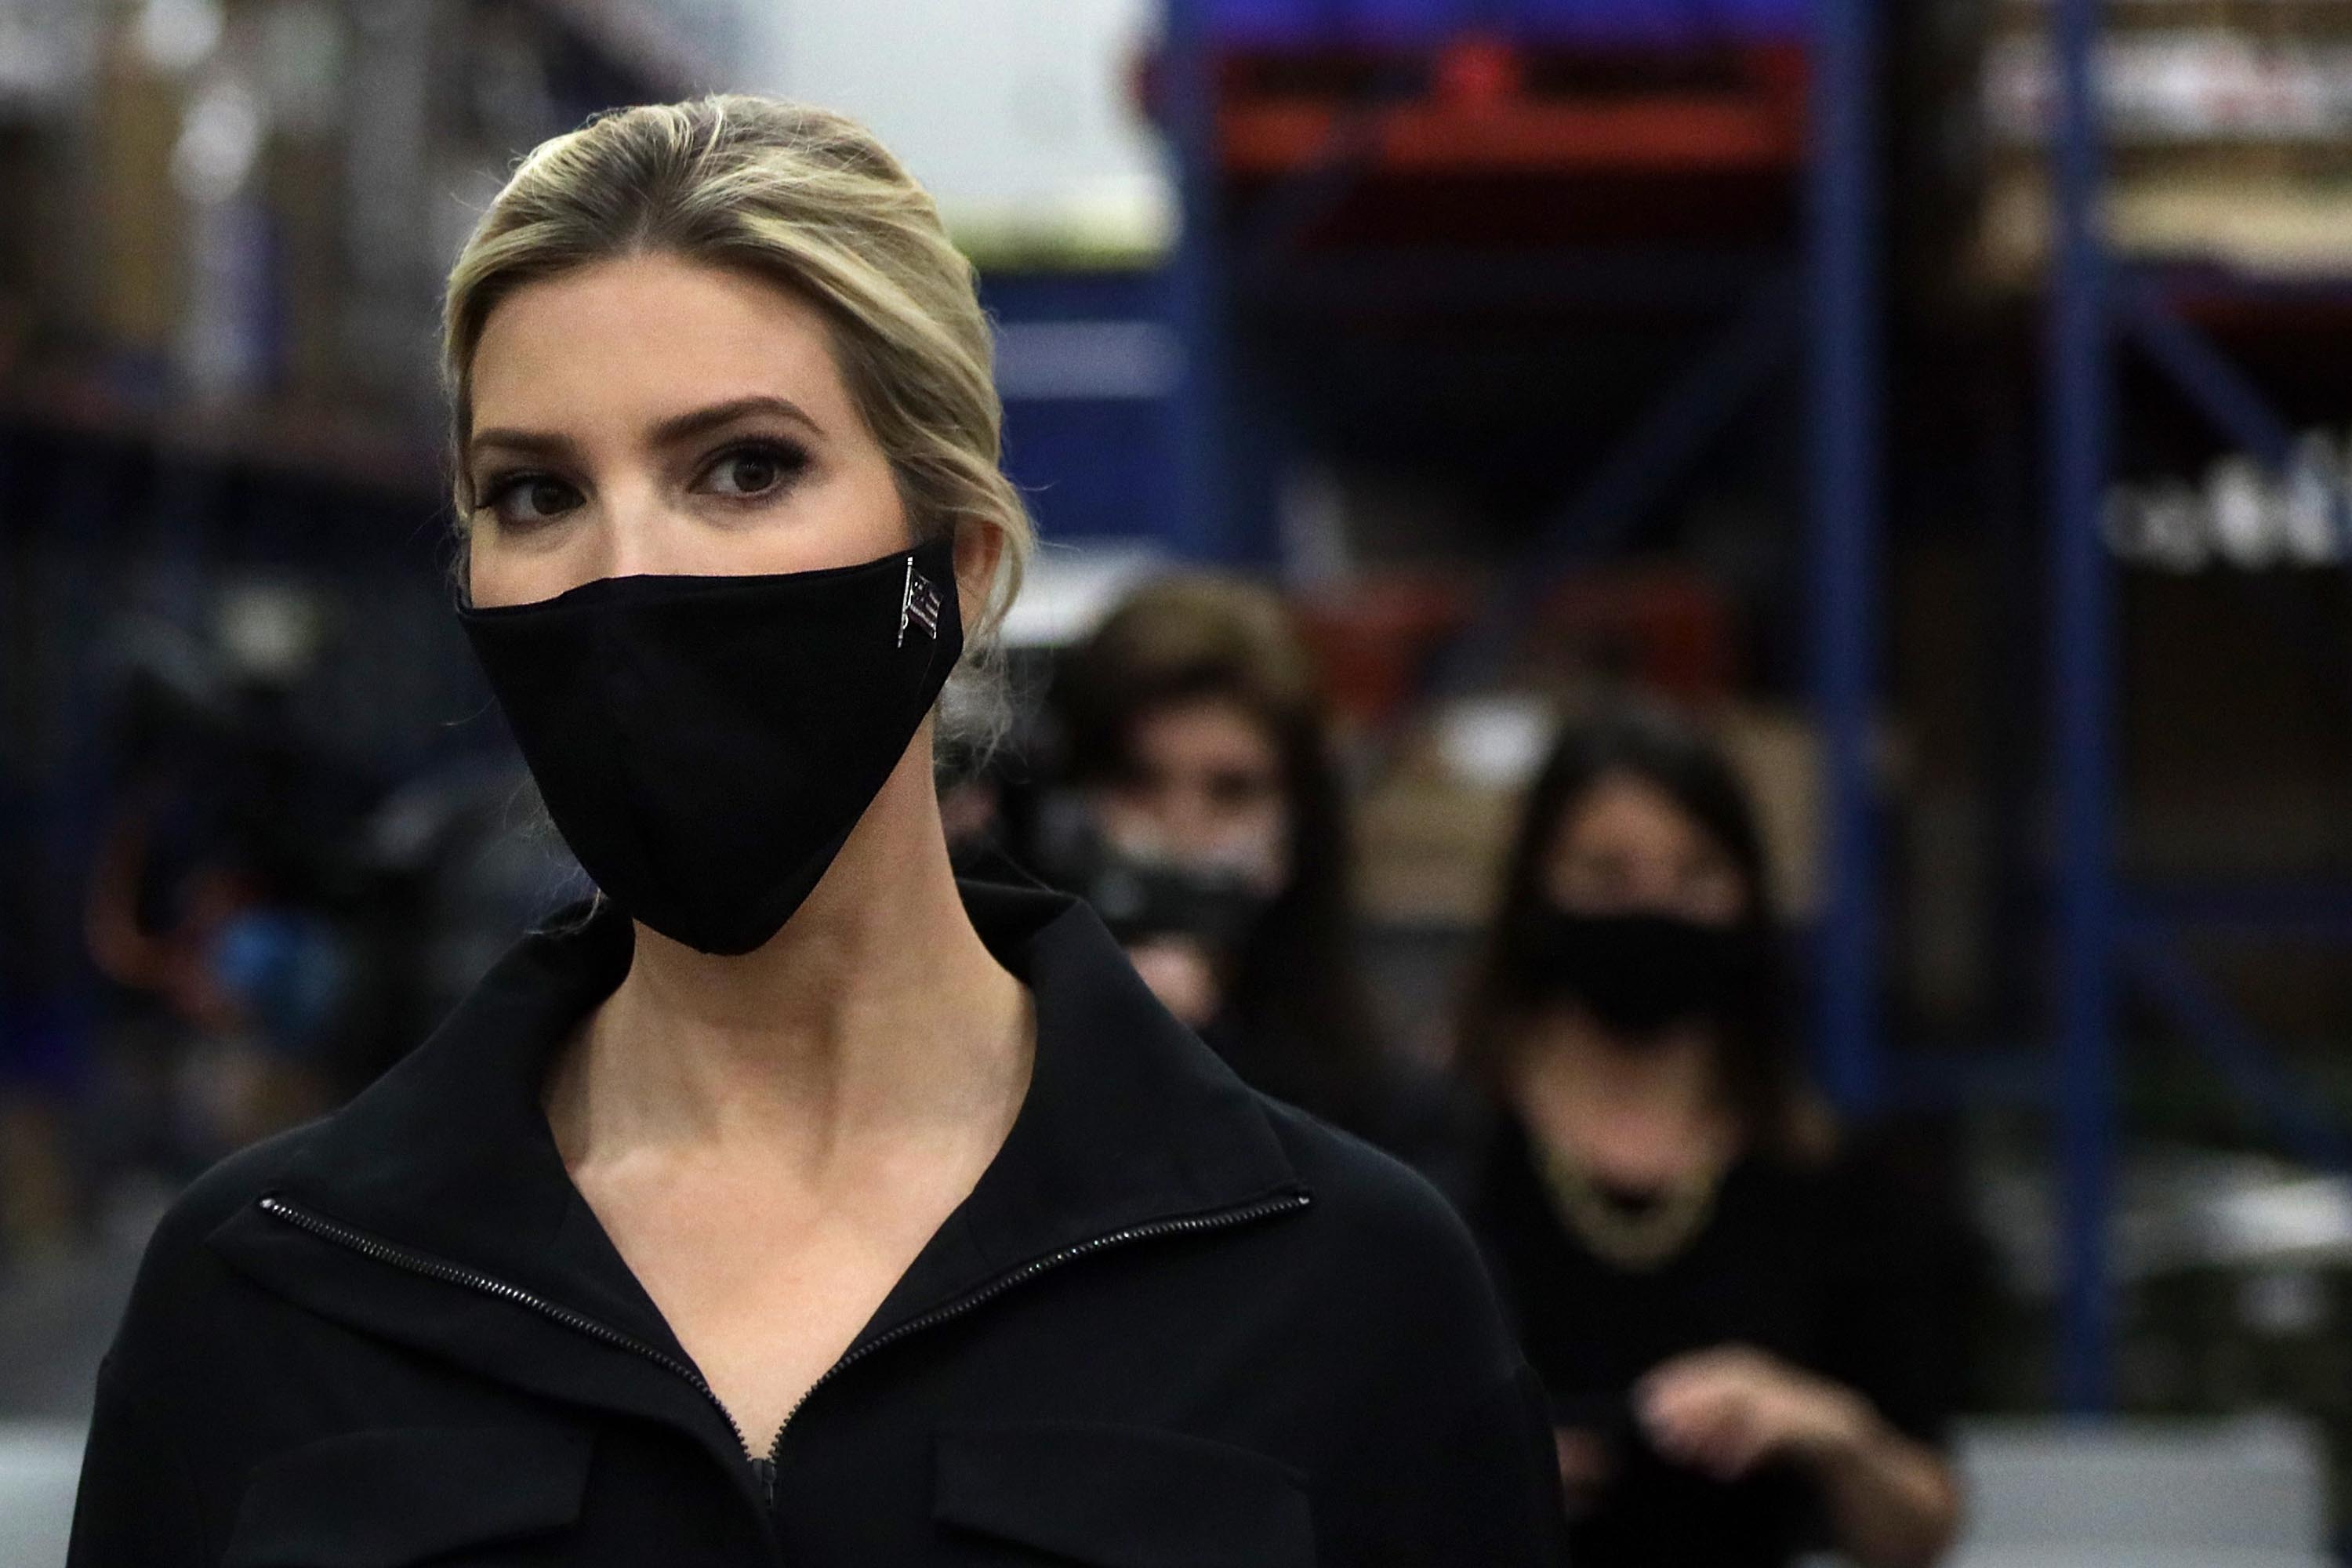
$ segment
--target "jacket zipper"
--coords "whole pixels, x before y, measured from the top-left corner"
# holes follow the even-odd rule
[[[782,1419],[765,1461],[772,1477],[790,1426],[812,1395],[842,1372],[883,1347],[965,1314],[1013,1289],[1065,1264],[1129,1243],[1174,1235],[1205,1232],[1250,1223],[1307,1207],[1312,1201],[1309,1194],[1298,1191],[1235,1208],[1142,1225],[1104,1234],[1037,1258],[956,1300],[910,1320],[870,1340],[854,1344],[803,1393]]]
[[[271,1194],[258,1200],[263,1213],[383,1263],[520,1305],[601,1342],[631,1352],[683,1378],[703,1396],[724,1419],[748,1457],[751,1452],[748,1440],[725,1405],[696,1368],[648,1343],[521,1288],[474,1270],[380,1239],[289,1204]]]
[[[264,1195],[257,1205],[265,1214],[382,1263],[514,1303],[599,1342],[635,1353],[686,1380],[717,1411],[751,1462],[771,1515],[776,1503],[779,1455],[793,1421],[813,1394],[841,1372],[885,1346],[960,1317],[1014,1288],[1063,1265],[1122,1245],[1170,1236],[1205,1232],[1250,1223],[1309,1206],[1311,1195],[1300,1191],[1221,1211],[1150,1223],[1109,1232],[1038,1258],[969,1293],[850,1348],[809,1386],[789,1409],[764,1457],[752,1450],[743,1431],[697,1368],[651,1344],[521,1288],[480,1272],[375,1237],[286,1202],[274,1194]]]

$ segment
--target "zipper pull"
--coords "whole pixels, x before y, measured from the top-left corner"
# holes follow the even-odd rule
[[[752,1459],[751,1463],[759,1478],[764,1507],[772,1514],[775,1507],[778,1479],[776,1467],[772,1458],[761,1457]]]

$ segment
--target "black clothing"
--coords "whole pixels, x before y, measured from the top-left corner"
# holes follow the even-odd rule
[[[841,1358],[756,1462],[568,1178],[538,1100],[551,1051],[627,970],[632,928],[614,912],[520,945],[435,1037],[341,1113],[237,1155],[203,1179],[163,1223],[100,1382],[68,1568],[486,1562],[578,1565],[1010,1563],[1557,1564],[1557,1484],[1537,1388],[1503,1328],[1469,1236],[1427,1185],[1381,1156],[1248,1090],[1155,1003],[1091,912],[1055,894],[966,885],[981,934],[1034,994],[1038,1038],[1031,1087],[1003,1150]]]
[[[1571,1527],[1571,1557],[1579,1568],[1773,1568],[1822,1543],[1819,1501],[1801,1476],[1780,1469],[1726,1485],[1663,1459],[1642,1439],[1628,1396],[1643,1373],[1685,1352],[1738,1344],[1761,1351],[1861,1392],[1894,1427],[1931,1445],[1941,1444],[1957,1400],[1963,1350],[1948,1229],[1861,1158],[1846,1154],[1813,1169],[1749,1154],[1725,1173],[1710,1216],[1685,1249],[1651,1272],[1626,1271],[1596,1256],[1562,1220],[1538,1167],[1528,1131],[1514,1118],[1498,1114],[1465,1214],[1480,1237],[1530,1362],[1549,1390],[1555,1425],[1599,1437],[1610,1454],[1612,1475],[1596,1505]]]
[[[1449,1079],[1375,1048],[1358,1058],[1338,1063],[1316,1058],[1307,1046],[1227,1010],[1200,1029],[1201,1037],[1247,1085],[1272,1099],[1294,1106],[1429,1175],[1459,1145],[1461,1104]]]

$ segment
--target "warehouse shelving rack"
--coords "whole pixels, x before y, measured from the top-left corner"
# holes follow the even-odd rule
[[[2054,1110],[2063,1258],[2058,1379],[2065,1404],[2088,1412],[2108,1405],[2115,1311],[2110,1249],[2116,1139],[2118,981],[2126,980],[2201,1047],[2226,1084],[2302,1159],[2352,1171],[2352,1138],[2282,1070],[2271,1050],[2174,946],[2183,933],[2221,931],[2352,942],[2352,888],[2121,888],[2113,863],[2116,662],[2112,572],[2101,525],[2113,416],[2110,358],[2123,340],[2168,375],[2232,443],[2279,468],[2293,461],[2294,434],[2198,322],[2239,308],[2343,306],[2342,284],[2283,289],[2119,268],[2093,225],[2103,172],[2090,85],[2099,0],[2051,0],[2050,21],[2061,69],[2051,277],[2045,318],[2048,506],[2050,785],[2055,822],[2053,1045],[2049,1052],[1999,1056],[1946,1076],[1936,1060],[1893,1084],[1879,1026],[1879,852],[1868,735],[1881,673],[1883,392],[1875,8],[1865,0],[1814,0],[1806,55],[1809,114],[1802,143],[1759,133],[1758,119],[1701,113],[1696,132],[1641,143],[1641,113],[1587,123],[1582,155],[1750,159],[1801,156],[1808,199],[1801,255],[1757,284],[1717,338],[1507,570],[1454,656],[1455,679],[1487,670],[1546,586],[1638,516],[1800,343],[1806,353],[1811,504],[1807,540],[1812,702],[1823,739],[1822,896],[1814,947],[1817,1058],[1837,1101],[1851,1110],[1989,1086]],[[1171,317],[1187,352],[1173,417],[1181,433],[1179,544],[1200,554],[1248,557],[1252,545],[1228,534],[1234,501],[1227,417],[1234,376],[1226,339],[1234,280],[1249,263],[1219,231],[1221,122],[1215,48],[1199,0],[1170,0],[1167,99],[1184,220],[1170,281]],[[1429,160],[1444,134],[1407,117],[1385,132],[1370,114],[1354,121],[1244,121],[1244,161],[1290,169],[1272,227],[1293,237],[1328,208],[1370,153]],[[1591,297],[1721,299],[1725,276],[1769,269],[1774,258],[1674,256],[1614,267],[1586,258],[1442,268],[1451,282],[1502,302],[1580,289]],[[1326,269],[1307,288],[1380,300],[1424,287],[1413,258],[1379,257],[1357,270]]]
[[[2286,287],[2171,277],[2111,255],[2097,221],[2105,173],[2095,71],[2104,8],[2099,0],[2051,0],[2051,18],[2058,75],[2046,397],[2053,638],[2049,712],[2053,805],[2058,840],[2054,1085],[2062,1154],[2063,1285],[2061,1379],[2067,1405],[2089,1413],[2110,1405],[2116,1302],[2110,1247],[2117,1133],[2117,1005],[2124,981],[2198,1045],[2231,1089],[2261,1113],[2285,1148],[2319,1167],[2352,1173],[2352,1135],[2286,1073],[2267,1044],[2178,950],[2180,937],[2194,932],[2352,942],[2352,887],[2317,885],[2176,888],[2125,887],[2115,868],[2118,649],[2114,566],[2102,526],[2116,415],[2114,357],[2126,343],[2162,373],[2227,440],[2283,475],[2294,466],[2294,435],[2253,382],[2199,323],[2200,314],[2342,299],[2342,284]],[[2340,483],[2332,502],[2337,533],[2352,543]]]
[[[1885,1088],[1878,1024],[1879,866],[1870,734],[1880,679],[1882,408],[1877,6],[1870,0],[1814,0],[1808,36],[1753,52],[1750,91],[1706,99],[1680,89],[1605,105],[1482,103],[1480,91],[1508,69],[1477,39],[1440,57],[1432,78],[1408,83],[1349,112],[1229,105],[1205,0],[1168,0],[1160,103],[1173,148],[1181,223],[1167,279],[1169,317],[1185,355],[1174,403],[1178,547],[1211,558],[1263,558],[1264,541],[1234,537],[1236,372],[1229,336],[1238,285],[1279,280],[1286,249],[1375,170],[1482,167],[1780,171],[1801,184],[1804,216],[1795,254],[1677,249],[1477,258],[1378,252],[1293,280],[1301,294],[1389,301],[1449,289],[1494,308],[1569,296],[1601,304],[1672,301],[1720,310],[1723,324],[1504,571],[1439,668],[1440,684],[1464,685],[1491,669],[1527,616],[1565,568],[1590,559],[1634,524],[1782,368],[1798,360],[1806,369],[1810,520],[1805,546],[1811,607],[1810,684],[1822,742],[1822,896],[1814,944],[1817,1060],[1834,1100],[1855,1112],[1881,1103]],[[1234,169],[1279,177],[1245,234],[1225,232],[1221,198]],[[1457,115],[1431,101],[1450,90],[1471,100]]]

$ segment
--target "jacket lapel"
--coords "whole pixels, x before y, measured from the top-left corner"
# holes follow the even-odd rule
[[[403,1264],[253,1205],[231,1218],[210,1239],[215,1250],[258,1283],[322,1316],[555,1400],[617,1410],[685,1427],[730,1460],[741,1442],[695,1384],[690,1362],[570,1180],[540,1106],[540,1089],[553,1053],[627,973],[631,925],[609,905],[524,940],[423,1047],[308,1135],[272,1194],[281,1204],[396,1252],[499,1283],[634,1342],[625,1347],[516,1299]],[[991,1290],[1039,1259],[1160,1222],[1234,1211],[1299,1188],[1298,1180],[1255,1097],[1155,1001],[1091,910],[1043,890],[965,883],[966,904],[984,942],[1034,994],[1038,1037],[1030,1089],[1002,1151],[887,1297],[856,1342],[862,1348],[949,1304]]]
[[[688,1379],[655,1358],[692,1364],[570,1180],[539,1103],[540,1088],[555,1050],[627,972],[631,928],[614,910],[530,935],[506,956],[425,1044],[307,1137],[264,1202],[235,1214],[209,1237],[214,1250],[256,1281],[322,1317],[549,1398],[651,1418],[686,1428],[741,1471],[741,1444],[722,1412]],[[644,1350],[629,1349],[522,1302],[524,1297],[590,1321]],[[268,1199],[346,1236],[339,1240],[268,1208]],[[458,1277],[497,1282],[497,1292]]]
[[[975,925],[1001,963],[1029,985],[1036,1011],[1036,1054],[1029,1091],[1005,1142],[968,1198],[898,1283],[859,1340],[861,1343],[1069,1248],[1161,1222],[1238,1209],[1299,1187],[1298,1179],[1253,1092],[1157,1002],[1093,911],[1076,900],[1039,890],[968,882],[963,891]]]

